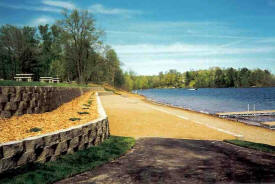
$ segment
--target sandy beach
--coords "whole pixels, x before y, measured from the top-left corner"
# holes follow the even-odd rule
[[[167,106],[152,103],[140,96],[129,94],[125,94],[121,95],[111,95],[101,96],[102,101],[108,115],[110,123],[110,130],[112,135],[123,136],[129,136],[137,138],[146,137],[152,137],[175,138],[201,140],[215,140],[234,139],[238,139],[267,144],[271,145],[275,145],[275,133],[271,130],[254,126],[250,126],[242,123],[219,118],[214,116]]]

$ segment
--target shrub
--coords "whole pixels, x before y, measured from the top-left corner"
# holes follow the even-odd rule
[[[81,115],[86,114],[91,114],[88,112],[79,112],[77,113]]]
[[[71,118],[68,120],[73,121],[81,120],[81,118]]]
[[[35,128],[31,128],[28,132],[37,132],[42,131],[42,129],[37,127],[33,127]]]

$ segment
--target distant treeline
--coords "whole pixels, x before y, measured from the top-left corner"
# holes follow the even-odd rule
[[[129,90],[137,89],[158,88],[174,87],[177,88],[212,88],[235,87],[264,87],[275,86],[275,76],[267,70],[256,69],[254,70],[250,70],[246,68],[237,69],[231,68],[222,69],[217,67],[206,70],[189,71],[182,73],[175,70],[171,70],[165,73],[161,72],[157,75],[151,76],[136,76],[133,72],[125,73],[125,82],[124,87]]]
[[[122,71],[120,67],[120,62],[115,51],[109,46],[104,44],[102,40],[103,32],[95,27],[95,19],[86,11],[73,10],[73,11],[63,11],[63,18],[59,20],[53,25],[40,25],[37,27],[32,27],[28,26],[20,27],[12,25],[2,25],[0,28],[0,78],[8,80],[12,80],[15,75],[19,73],[33,73],[36,81],[42,76],[45,77],[49,76],[61,78],[64,81],[77,81],[78,83],[99,82],[108,83],[120,87],[124,80]]]

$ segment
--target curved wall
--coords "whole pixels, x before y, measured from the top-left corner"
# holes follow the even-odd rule
[[[54,110],[64,103],[68,102],[77,97],[92,89],[90,88],[79,88],[57,87],[25,87],[19,86],[15,87],[11,86],[2,86],[0,89],[0,117],[8,118],[14,115],[18,115],[17,116],[25,114],[42,113]]]
[[[109,137],[109,128],[108,119],[102,105],[100,100],[97,94],[97,99],[99,118],[88,123],[81,125],[62,130],[49,134],[42,135],[34,137],[27,138],[19,141],[11,142],[0,144],[0,173],[9,169],[16,168],[31,162],[45,162],[55,160],[58,156],[72,153],[76,151],[88,148],[95,145],[99,144]]]

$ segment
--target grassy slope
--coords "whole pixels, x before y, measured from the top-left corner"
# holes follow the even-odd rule
[[[92,147],[88,149],[76,152],[76,153],[60,157],[57,161],[51,162],[44,164],[36,164],[28,165],[19,169],[4,173],[0,175],[0,183],[3,184],[7,183],[12,184],[26,183],[30,184],[39,183],[39,184],[46,183],[52,183],[59,180],[75,175],[94,168],[114,159],[124,154],[135,144],[135,140],[133,138],[125,137],[117,137],[111,136],[111,137],[98,146]]]
[[[63,83],[50,83],[34,82],[19,82],[11,80],[5,80],[1,81],[0,79],[0,86],[46,86],[63,87],[90,87],[95,86],[97,85],[93,85],[89,84],[89,85],[72,83],[73,84]]]
[[[103,86],[106,91],[110,91],[114,93],[115,94],[121,95],[121,91],[120,90],[113,87],[109,85],[103,85]]]
[[[275,153],[275,146],[267,145],[268,144],[263,144],[251,142],[238,140],[225,140],[225,142],[233,144],[239,146],[248,148],[253,149],[260,151],[272,153]]]
[[[131,92],[123,90],[123,89],[116,88],[110,85],[106,84],[102,85],[106,91],[111,91],[115,94],[120,95],[128,95],[133,94]]]

